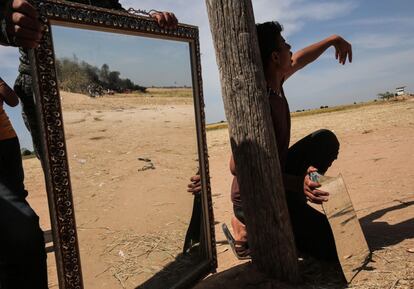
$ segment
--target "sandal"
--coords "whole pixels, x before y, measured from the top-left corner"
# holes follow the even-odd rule
[[[222,229],[225,236],[235,256],[240,260],[242,260],[251,259],[250,252],[247,241],[236,241],[233,237],[225,223],[222,224]]]
[[[247,259],[251,259],[250,254],[251,252],[249,247],[247,241],[236,241],[234,242],[236,254],[241,260]]]

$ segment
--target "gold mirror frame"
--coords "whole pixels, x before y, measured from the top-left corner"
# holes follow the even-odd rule
[[[83,283],[71,184],[62,115],[61,103],[55,66],[55,56],[51,31],[51,24],[68,27],[111,32],[132,35],[187,42],[189,45],[191,62],[199,160],[199,170],[202,180],[202,195],[203,235],[203,252],[204,260],[172,288],[185,288],[195,283],[209,273],[214,272],[217,266],[217,258],[214,227],[214,221],[211,194],[205,124],[205,120],[200,57],[199,34],[197,27],[183,24],[179,24],[177,29],[169,30],[160,28],[155,21],[149,18],[130,14],[125,11],[115,11],[84,5],[55,0],[32,0],[31,2],[37,9],[47,29],[38,49],[29,51],[38,116],[41,124],[42,146],[44,152],[43,163],[52,228],[55,256],[60,289],[83,289]]]

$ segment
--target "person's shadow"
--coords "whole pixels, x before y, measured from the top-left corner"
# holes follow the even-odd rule
[[[387,222],[383,221],[374,221],[385,215],[386,213],[407,208],[413,205],[414,201],[408,201],[379,210],[372,213],[359,219],[363,231],[371,251],[379,250],[379,249],[400,243],[405,239],[414,238],[414,218],[412,217],[407,220],[401,222],[393,225],[391,225]]]

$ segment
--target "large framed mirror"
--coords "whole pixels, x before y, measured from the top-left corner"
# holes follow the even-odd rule
[[[60,1],[33,1],[48,29],[39,48],[30,52],[39,117],[42,125],[45,173],[59,283],[60,289],[79,288],[93,289],[140,288],[186,288],[216,268],[214,225],[209,179],[198,33],[197,27],[181,24],[174,30],[163,30],[152,20],[146,17]],[[197,173],[201,176],[202,192],[194,196],[186,191],[189,178]]]

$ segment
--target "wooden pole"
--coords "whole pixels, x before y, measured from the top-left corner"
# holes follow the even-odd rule
[[[259,270],[274,278],[296,282],[298,278],[298,267],[296,250],[287,207],[274,131],[270,111],[270,107],[260,55],[251,0],[206,0],[207,9],[212,33],[221,80],[222,93],[226,115],[228,121],[231,145],[235,161],[243,208],[246,218],[249,245],[252,250],[252,260]]]

